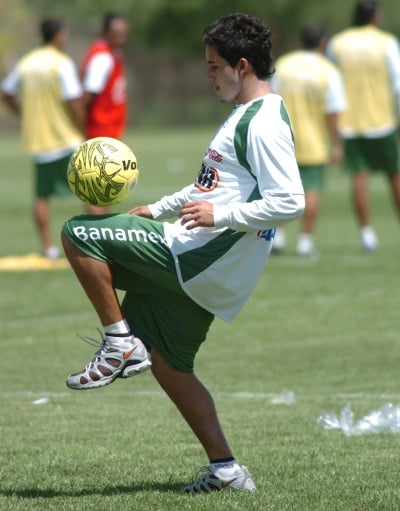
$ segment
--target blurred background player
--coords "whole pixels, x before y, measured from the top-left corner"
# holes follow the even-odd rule
[[[35,170],[35,197],[33,209],[33,217],[39,234],[43,255],[51,260],[59,257],[59,250],[52,242],[50,230],[50,218],[49,197],[70,192],[66,178],[66,170],[70,156],[76,147],[81,143],[84,118],[84,112],[82,100],[82,90],[77,70],[72,60],[62,51],[67,37],[67,31],[62,20],[48,18],[40,22],[40,31],[43,44],[21,58],[2,84],[2,98],[9,108],[21,118],[21,127],[24,151],[32,158]]]
[[[296,156],[305,193],[306,204],[296,249],[299,255],[309,256],[315,254],[313,234],[319,210],[320,195],[323,185],[325,168],[328,163],[337,163],[342,158],[342,146],[337,127],[339,114],[346,106],[343,84],[340,74],[333,64],[322,54],[325,50],[326,42],[325,29],[318,23],[312,22],[303,27],[300,33],[301,48],[280,57],[276,62],[276,71],[271,81],[272,87],[283,97],[292,122],[296,147]],[[283,249],[286,241],[284,228],[280,228],[274,241],[274,249],[278,251]]]
[[[129,31],[129,23],[123,16],[117,13],[106,13],[103,20],[102,36],[93,42],[89,48],[83,60],[81,71],[84,94],[84,102],[86,111],[85,134],[86,139],[103,136],[121,139],[125,132],[127,122],[128,108],[126,77],[126,72],[123,55],[123,49],[127,42]],[[98,214],[107,213],[110,209],[106,207],[99,207],[94,211]]]
[[[123,137],[126,128],[128,107],[127,103],[126,74],[122,50],[128,40],[129,25],[126,19],[119,14],[109,13],[104,16],[101,38],[93,42],[83,60],[81,73],[84,92],[84,100],[87,112],[85,131],[86,139],[101,136],[115,137],[119,139]]]
[[[376,0],[359,0],[355,5],[353,16],[353,26],[334,36],[328,45],[327,54],[339,67],[343,76],[348,104],[348,109],[340,116],[339,128],[344,141],[344,155],[346,167],[352,172],[352,199],[360,230],[361,244],[364,250],[371,251],[377,248],[378,240],[370,222],[370,213],[368,195],[368,171],[379,170],[384,171],[390,185],[396,209],[400,214],[400,188],[399,157],[397,133],[400,105],[400,54],[399,43],[395,37],[377,27],[379,20],[379,9]]]

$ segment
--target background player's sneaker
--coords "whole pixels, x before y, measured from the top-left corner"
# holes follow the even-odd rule
[[[50,246],[49,248],[44,251],[44,257],[50,260],[55,260],[59,258],[60,258],[60,250],[55,246]]]
[[[189,493],[193,494],[200,493],[206,493],[229,489],[251,491],[255,491],[256,488],[247,468],[247,467],[233,463],[228,465],[224,465],[220,467],[216,465],[210,465],[207,467],[200,468],[197,475],[198,479],[192,484],[183,487],[182,489],[184,493]]]
[[[362,249],[369,252],[377,250],[378,245],[378,239],[375,232],[373,228],[369,226],[364,226],[366,227],[362,227],[360,231],[361,243]]]
[[[307,233],[301,233],[298,238],[298,239],[296,247],[296,251],[297,255],[309,257],[310,256],[316,255],[312,235],[311,235]]]
[[[105,336],[102,343],[93,339],[85,337],[81,337],[84,341],[100,346],[94,357],[83,370],[69,375],[66,381],[67,386],[72,389],[76,389],[81,390],[102,387],[111,383],[118,377],[127,378],[148,370],[151,366],[151,362],[145,346],[140,339],[132,335],[122,340],[109,336]]]

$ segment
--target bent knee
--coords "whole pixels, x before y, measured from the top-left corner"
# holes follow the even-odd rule
[[[166,385],[168,386],[175,382],[181,384],[181,382],[190,377],[194,377],[194,373],[185,372],[173,367],[161,357],[161,355],[152,347],[151,354],[152,364],[151,368],[153,375],[160,385],[163,387]]]

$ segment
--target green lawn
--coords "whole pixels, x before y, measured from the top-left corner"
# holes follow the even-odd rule
[[[272,256],[253,295],[232,326],[216,320],[197,360],[196,372],[214,395],[224,428],[237,458],[249,467],[258,488],[254,494],[222,493],[192,497],[180,494],[180,486],[194,478],[196,468],[208,462],[188,427],[148,373],[126,381],[117,381],[106,389],[83,392],[69,391],[65,385],[66,374],[84,366],[94,350],[77,338],[76,332],[95,337],[98,320],[70,270],[0,272],[1,341],[0,382],[0,511],[112,511],[238,510],[309,511],[399,511],[399,434],[367,434],[347,437],[342,431],[327,431],[317,424],[318,416],[327,411],[338,413],[349,402],[357,419],[388,402],[399,404],[399,266],[400,232],[382,176],[373,177],[370,183],[374,225],[381,241],[377,253],[362,253],[349,201],[348,179],[337,168],[328,175],[316,240],[319,257],[309,260],[294,256],[298,224],[288,227],[289,245],[284,255]],[[141,174],[132,204],[148,203],[193,181],[212,130],[183,129],[160,132],[131,132],[127,140],[138,156]],[[2,158],[0,197],[0,257],[38,252],[38,244],[31,220],[30,164],[21,155],[17,136],[1,134],[0,151]],[[53,231],[57,239],[63,220],[82,210],[74,197],[53,202]],[[274,405],[272,398],[286,390],[294,393],[295,403]],[[48,404],[34,405],[33,401],[47,397]]]

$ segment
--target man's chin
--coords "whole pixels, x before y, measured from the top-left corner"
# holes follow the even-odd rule
[[[221,103],[226,103],[230,102],[230,99],[226,98],[228,97],[223,96],[220,94],[216,93],[217,98],[218,98]]]

